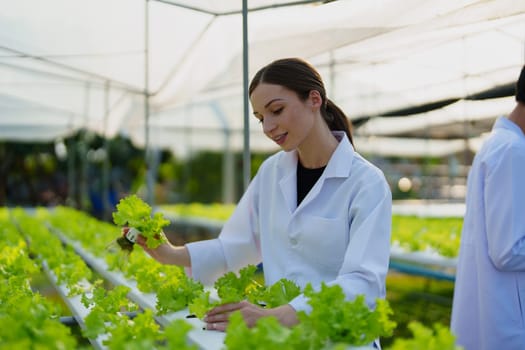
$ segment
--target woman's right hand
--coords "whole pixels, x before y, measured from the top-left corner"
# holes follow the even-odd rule
[[[171,264],[171,259],[170,258],[173,253],[175,247],[168,242],[163,243],[155,248],[149,248],[146,243],[146,238],[142,235],[139,234],[137,237],[136,243],[142,247],[146,253],[161,263],[166,264]]]
[[[139,234],[136,240],[136,244],[140,245],[144,250],[148,254],[153,258],[159,262],[163,264],[170,264],[189,267],[190,265],[190,259],[189,254],[185,246],[174,246],[168,241],[162,244],[155,248],[149,248],[146,243],[147,239],[143,235]],[[129,228],[123,228],[123,233],[126,233]]]

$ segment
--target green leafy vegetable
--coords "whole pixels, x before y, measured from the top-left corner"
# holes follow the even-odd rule
[[[365,301],[364,295],[359,295],[352,301],[345,300],[345,295],[339,285],[328,286],[322,283],[320,291],[315,291],[310,284],[305,288],[304,293],[313,309],[310,314],[299,313],[300,327],[304,328],[306,334],[317,334],[319,345],[323,344],[328,341],[336,343],[341,342],[356,346],[369,344],[378,337],[391,335],[396,324],[388,319],[392,312],[387,301],[382,299],[377,299],[375,309],[371,310]]]
[[[162,228],[170,223],[164,218],[162,213],[158,212],[151,216],[152,211],[151,207],[136,195],[131,195],[120,200],[116,207],[117,211],[113,213],[113,221],[120,226],[127,226],[135,228],[147,239],[146,241],[148,248],[155,248],[167,241],[162,232]]]
[[[86,308],[91,307],[91,311],[85,319],[86,328],[82,331],[87,338],[95,338],[100,334],[107,332],[112,324],[117,324],[121,317],[119,313],[122,309],[134,310],[138,307],[131,302],[126,298],[131,288],[120,285],[109,291],[102,286],[103,280],[97,280],[94,284],[94,288],[91,295],[83,294],[81,300]]]
[[[215,283],[215,287],[218,295],[221,299],[221,303],[230,303],[239,302],[248,298],[250,294],[259,292],[261,290],[262,286],[255,281],[254,278],[256,270],[256,266],[252,265],[248,265],[248,266],[240,270],[238,277],[234,272],[229,272],[220,277]]]
[[[301,293],[300,288],[293,282],[284,278],[269,286],[264,286],[258,283],[255,279],[257,267],[253,265],[248,265],[240,270],[238,275],[232,272],[228,272],[222,276],[215,282],[214,286],[220,299],[219,301],[211,301],[208,293],[199,294],[189,303],[189,311],[201,319],[210,309],[221,304],[239,302],[243,300],[247,300],[255,304],[263,305],[268,308],[272,308],[286,304]]]
[[[160,331],[160,326],[154,321],[152,310],[147,309],[142,313],[138,314],[133,320],[128,320],[127,317],[121,318],[109,331],[110,335],[109,339],[104,341],[104,344],[107,345],[109,350],[131,350],[154,349],[156,348],[156,343],[162,339],[162,335]]]
[[[188,344],[187,339],[187,335],[189,331],[193,328],[189,323],[183,320],[179,319],[170,323],[164,330],[166,341],[166,346],[160,349],[194,350],[198,350],[198,346],[194,344]]]
[[[210,301],[209,293],[203,293],[192,300],[189,305],[189,311],[198,317],[201,318],[212,308],[221,304],[234,303],[246,300],[258,299],[258,297],[264,291],[264,287],[257,283],[254,278],[257,267],[253,265],[248,265],[240,270],[238,275],[233,272],[228,272],[222,276],[215,282],[214,286],[220,299],[219,301]]]
[[[300,287],[292,281],[284,278],[279,280],[271,286],[268,286],[259,292],[258,294],[251,297],[251,301],[265,305],[268,308],[272,308],[280,306],[288,303],[296,297],[301,293]]]
[[[239,311],[236,311],[230,316],[227,331],[224,342],[228,350],[242,350],[246,349],[269,350],[290,350],[299,349],[294,347],[289,341],[291,330],[281,325],[277,319],[273,316],[261,318],[257,321],[256,325],[253,329],[248,328]]]
[[[409,323],[408,327],[413,334],[413,338],[405,339],[396,339],[393,344],[390,350],[417,350],[421,349],[432,350],[460,350],[463,348],[455,345],[455,336],[451,333],[450,329],[438,323],[433,324],[433,329],[426,327],[418,322],[414,321]]]
[[[183,309],[191,303],[191,301],[203,293],[203,287],[201,283],[184,276],[177,280],[171,280],[170,282],[163,284],[157,292],[157,310],[159,314],[164,314],[170,311],[177,311]]]
[[[200,319],[202,319],[210,309],[219,303],[214,303],[210,301],[210,295],[209,291],[204,291],[206,292],[201,293],[194,298],[189,304],[188,311],[193,314]]]
[[[266,317],[259,319],[254,327],[248,328],[244,322],[240,313],[233,313],[230,317],[225,342],[229,350],[239,350],[248,348],[257,350],[276,349],[292,350],[297,349],[306,349],[310,350],[319,349],[346,349],[350,346],[370,345],[377,337],[391,335],[396,324],[388,319],[392,312],[387,302],[381,299],[376,300],[376,307],[372,310],[366,304],[364,295],[359,295],[352,301],[347,301],[341,287],[337,285],[329,286],[322,284],[320,290],[315,291],[310,284],[305,288],[304,293],[309,299],[312,310],[309,314],[302,312],[297,313],[300,321],[297,325],[288,328],[280,324],[275,317]]]

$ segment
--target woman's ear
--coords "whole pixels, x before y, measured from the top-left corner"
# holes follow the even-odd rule
[[[312,106],[312,107],[317,109],[321,107],[322,103],[323,103],[321,95],[318,90],[311,90],[309,93],[309,100]]]

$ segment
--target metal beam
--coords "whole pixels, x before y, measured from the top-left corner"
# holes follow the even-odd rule
[[[191,6],[174,1],[166,0],[151,0],[156,1],[161,3],[191,10],[203,13],[216,16],[223,16],[240,14],[244,12],[244,9],[231,11],[213,11],[200,7]],[[253,7],[246,10],[249,12],[253,12],[270,9],[284,7],[297,6],[301,5],[317,3],[322,4],[335,1],[305,0],[299,1],[293,1],[289,2],[263,6]]]

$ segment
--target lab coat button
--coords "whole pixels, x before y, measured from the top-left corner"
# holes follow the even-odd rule
[[[295,238],[291,238],[290,241],[291,245],[295,246],[298,242],[299,241]]]

